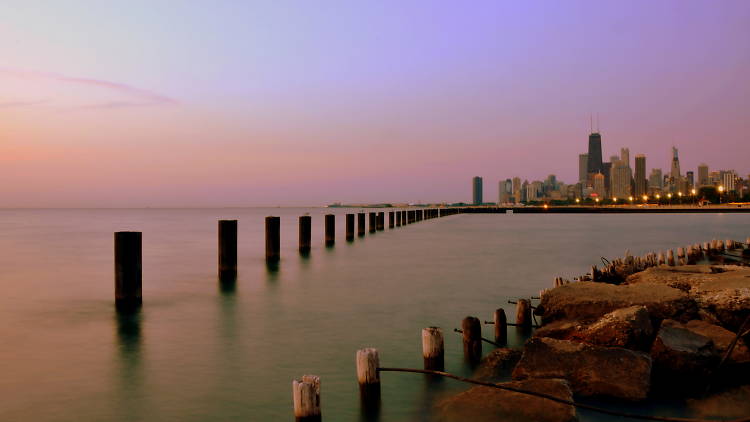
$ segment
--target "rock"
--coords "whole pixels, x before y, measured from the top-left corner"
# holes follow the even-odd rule
[[[544,324],[555,321],[566,320],[593,321],[615,310],[636,305],[641,305],[646,307],[650,316],[656,319],[662,319],[669,318],[687,321],[694,318],[698,309],[696,303],[683,291],[663,284],[641,283],[629,285],[615,285],[592,282],[579,282],[551,289],[544,295],[539,306]]]
[[[500,348],[493,351],[483,358],[474,374],[474,378],[485,381],[498,381],[504,377],[508,377],[515,366],[520,359],[522,354],[520,350],[505,348]]]
[[[514,380],[521,380],[533,378],[559,378],[567,380],[576,395],[585,396],[611,397],[634,401],[646,398],[650,387],[651,359],[647,354],[620,348],[609,348],[570,341],[547,338],[532,338],[527,342],[521,359],[512,374]]]
[[[568,422],[577,421],[576,411],[574,407],[542,398],[489,387],[477,386],[454,396],[443,400],[437,405],[437,421],[444,422],[461,422],[469,420],[475,422],[517,421],[522,422],[530,421],[551,422]],[[556,379],[537,379],[533,380],[511,382],[500,384],[505,386],[552,395],[561,399],[572,400],[572,393],[567,381]]]
[[[653,338],[653,329],[646,306],[638,305],[616,310],[607,314],[575,336],[587,343],[611,347],[622,347],[635,350],[648,350]]]
[[[750,413],[750,385],[746,385],[715,394],[704,398],[696,399],[691,399],[687,401],[688,406],[693,413],[693,417],[705,419],[735,419],[746,418]]]
[[[736,334],[722,327],[699,320],[691,320],[684,326],[692,332],[709,338],[713,343],[715,353],[723,357],[732,342],[736,336]],[[732,352],[729,358],[729,362],[740,363],[750,363],[750,351],[743,340],[739,339]]]
[[[651,355],[653,363],[654,387],[662,393],[670,393],[679,394],[695,391],[707,385],[707,378],[718,363],[719,359],[715,352],[712,340],[705,336],[689,330],[685,325],[673,320],[664,320],[662,323],[651,349]]]

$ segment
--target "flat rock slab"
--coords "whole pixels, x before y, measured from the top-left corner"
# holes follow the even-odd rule
[[[649,393],[651,370],[651,358],[645,353],[619,348],[611,348],[591,345],[572,341],[547,338],[532,338],[526,343],[522,357],[512,374],[514,380],[521,380],[539,378],[556,378],[568,380],[575,395],[586,396],[609,397],[633,401],[645,399]]]
[[[609,313],[618,309],[639,305],[644,306],[652,318],[661,319],[667,318],[685,320],[694,319],[698,309],[694,300],[685,291],[663,284],[639,283],[628,285],[615,285],[592,282],[579,282],[566,285],[549,290],[544,294],[538,307],[545,325],[550,322],[562,320],[594,321]]]
[[[532,421],[547,422],[568,422],[577,421],[576,411],[573,406],[562,404],[546,399],[484,386],[477,386],[440,402],[437,406],[437,422],[462,422],[466,421],[477,422],[517,421],[522,422]],[[566,381],[557,379],[535,379],[531,380],[510,382],[499,384],[519,389],[547,394],[561,399],[568,400],[573,400],[571,389]]]
[[[505,377],[509,377],[513,369],[521,357],[523,351],[507,348],[499,348],[491,352],[481,360],[480,364],[474,374],[474,378],[479,380],[496,382]]]

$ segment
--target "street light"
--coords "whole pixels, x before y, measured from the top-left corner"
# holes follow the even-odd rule
[[[719,194],[719,204],[723,203],[722,202],[722,193],[724,192],[724,188],[723,186],[719,186],[718,188]]]
[[[648,196],[647,195],[643,195],[642,198],[645,204],[646,202],[647,204],[648,198]]]
[[[576,198],[575,201],[577,204],[580,203],[580,198]]]

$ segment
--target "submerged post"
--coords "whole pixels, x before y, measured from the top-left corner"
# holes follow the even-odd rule
[[[325,214],[325,245],[330,246],[334,245],[335,241],[335,214]]]
[[[395,213],[392,211],[391,210],[388,214],[389,228],[391,228],[391,229],[395,227]]]
[[[401,211],[397,211],[395,212],[396,220],[396,226],[399,227],[402,225],[402,218]]]
[[[422,348],[424,364],[424,369],[429,370],[444,371],[444,337],[441,329],[437,327],[422,328]]]
[[[377,221],[377,216],[375,212],[370,212],[369,215],[369,233],[375,233],[377,224],[376,219]]]
[[[385,213],[383,212],[378,212],[377,217],[377,230],[379,231],[383,231],[385,227]]]
[[[359,237],[361,237],[365,235],[365,214],[363,213],[358,213],[357,216],[357,233]]]
[[[503,346],[507,344],[507,320],[504,308],[498,308],[494,314],[494,324],[495,342]]]
[[[236,276],[237,270],[237,220],[218,220],[218,256],[219,278],[224,279]]]
[[[346,214],[346,240],[351,242],[354,238],[354,214]]]
[[[481,359],[482,350],[481,333],[481,326],[479,318],[469,316],[463,319],[462,324],[463,343],[465,359],[472,365],[477,364]]]
[[[296,422],[316,422],[321,421],[320,390],[320,377],[312,375],[305,375],[299,380],[293,380],[293,399],[294,413]]]
[[[530,331],[532,327],[532,322],[531,305],[529,300],[525,299],[518,299],[517,303],[516,316],[516,324],[520,327],[525,331]]]
[[[380,401],[380,381],[378,369],[379,365],[379,358],[377,349],[371,348],[367,348],[356,351],[356,363],[357,377],[359,386],[361,403],[366,410],[373,410],[378,408]]]
[[[299,252],[303,254],[309,253],[311,249],[311,216],[299,216]]]
[[[280,258],[280,217],[276,216],[267,216],[265,220],[266,248],[266,261],[270,263],[278,262]]]
[[[115,301],[116,309],[120,311],[130,311],[138,309],[142,306],[142,232],[135,232],[123,231],[114,233],[115,283]]]

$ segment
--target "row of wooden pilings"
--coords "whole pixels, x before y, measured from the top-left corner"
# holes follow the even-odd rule
[[[711,261],[719,259],[726,260],[750,259],[750,236],[744,243],[730,239],[722,240],[713,239],[713,240],[668,250],[648,253],[640,257],[631,255],[628,251],[623,258],[617,258],[607,262],[601,269],[595,265],[591,267],[590,273],[573,279],[573,281],[620,282],[624,281],[627,276],[650,268],[662,265],[672,266],[683,265],[695,265],[703,260]],[[561,277],[555,277],[552,287],[557,287],[571,282]],[[741,251],[738,257],[725,254],[732,251]]]
[[[133,231],[122,231],[114,233],[115,263],[115,302],[118,310],[131,310],[139,308],[142,304],[142,233]],[[218,220],[218,272],[221,280],[231,279],[237,275],[238,253],[237,255],[238,225],[237,220]],[[458,209],[444,208],[429,208],[425,209],[397,210],[388,212],[388,228],[399,227],[425,220],[452,215],[459,213]],[[265,217],[265,238],[266,260],[270,265],[280,261],[280,217],[276,216]],[[312,217],[308,215],[299,216],[299,253],[308,254],[311,249]],[[335,243],[335,214],[325,214],[324,219],[324,244],[331,248]],[[369,233],[385,230],[385,211],[369,212]],[[355,230],[355,214],[346,214],[346,241],[353,241]],[[365,213],[356,214],[358,237],[365,236]]]
[[[494,324],[494,341],[482,337],[481,322],[477,317],[469,316],[462,320],[461,329],[453,330],[462,334],[464,358],[472,366],[478,364],[482,355],[482,341],[497,347],[504,347],[507,343],[507,326],[515,326],[524,334],[528,334],[533,326],[532,307],[529,299],[508,302],[516,305],[516,323],[508,323],[504,309],[500,308],[495,311],[493,321],[485,321],[485,324]],[[360,400],[363,411],[368,413],[377,412],[380,406],[381,389],[380,372],[388,371],[393,368],[381,368],[378,350],[374,348],[365,348],[357,351],[355,356],[357,381],[359,386]],[[297,422],[321,421],[321,386],[320,377],[313,375],[306,375],[292,381],[294,414]],[[424,369],[430,371],[445,371],[444,332],[440,327],[428,327],[421,330],[422,357]]]

